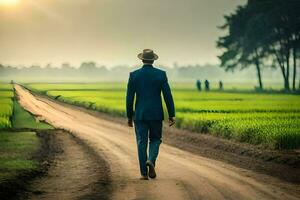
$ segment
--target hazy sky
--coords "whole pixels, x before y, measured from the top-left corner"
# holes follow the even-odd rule
[[[216,28],[223,23],[223,15],[233,12],[237,5],[245,4],[246,0],[0,0],[0,63],[17,65],[44,64],[51,63],[58,65],[62,62],[69,62],[75,66],[84,61],[93,61],[110,66],[121,64],[133,65],[139,62],[136,56],[143,48],[152,48],[160,55],[159,63],[169,65],[177,61],[178,64],[190,64],[219,63],[216,57],[219,53],[215,46],[216,39],[223,33]],[[9,5],[2,3],[7,1]]]

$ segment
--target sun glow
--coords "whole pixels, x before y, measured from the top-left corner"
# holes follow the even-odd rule
[[[20,0],[0,0],[0,6],[14,6],[18,4],[19,4]]]

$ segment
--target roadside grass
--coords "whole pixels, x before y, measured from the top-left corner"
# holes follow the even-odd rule
[[[18,129],[25,129],[23,128],[32,129],[52,129],[54,128],[50,125],[42,122],[37,121],[33,116],[21,107],[17,101],[14,101],[14,114],[12,118],[12,120],[13,128]]]
[[[26,175],[39,170],[39,161],[33,157],[39,150],[41,147],[41,142],[39,138],[36,134],[35,130],[53,129],[53,127],[45,123],[37,121],[33,116],[21,107],[14,97],[13,86],[10,84],[2,84],[0,86],[0,200],[1,198],[1,194],[5,194],[10,193],[5,190],[12,190],[12,192],[18,187],[23,180],[19,180],[20,176]],[[25,182],[29,178],[26,178]]]
[[[21,173],[25,173],[37,169],[38,165],[37,161],[32,160],[33,153],[37,151],[40,147],[40,142],[38,138],[34,132],[14,132],[7,131],[3,132],[0,132],[0,183],[7,180],[11,179]]]
[[[7,128],[11,128],[11,119],[13,112],[13,98],[14,94],[10,85],[11,84],[0,84],[0,129]]]

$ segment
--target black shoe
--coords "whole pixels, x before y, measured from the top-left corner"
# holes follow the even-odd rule
[[[149,170],[148,174],[150,178],[154,179],[155,178],[156,178],[155,166],[154,165],[151,161],[147,161],[146,164],[148,166]]]

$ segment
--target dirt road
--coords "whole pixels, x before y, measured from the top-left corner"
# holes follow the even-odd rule
[[[60,130],[46,133],[51,135],[51,142],[56,143],[51,145],[54,156],[49,168],[48,167],[47,173],[40,177],[35,178],[26,189],[25,195],[19,195],[26,198],[21,198],[19,199],[42,200],[62,199],[66,200],[71,199],[85,199],[92,200],[107,199],[110,194],[109,175],[109,167],[104,160],[103,160],[87,147],[82,142],[75,138],[65,131]],[[45,144],[49,144],[49,142]]]
[[[156,180],[144,181],[138,180],[139,174],[134,129],[98,118],[79,110],[65,107],[60,104],[42,97],[36,97],[20,86],[16,85],[16,90],[20,98],[20,102],[23,107],[32,113],[39,116],[49,123],[58,128],[64,129],[71,132],[77,137],[86,143],[100,155],[106,159],[110,166],[112,184],[113,186],[112,199],[205,199],[299,199],[299,192],[291,192],[287,188],[294,188],[298,186],[288,184],[272,177],[264,176],[263,180],[257,179],[263,175],[242,169],[217,161],[192,154],[164,144],[162,145],[157,165],[158,178]]]

